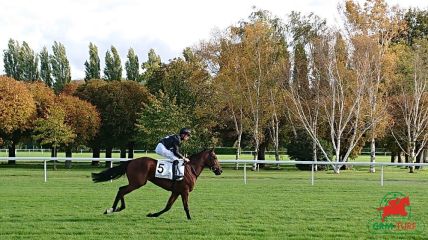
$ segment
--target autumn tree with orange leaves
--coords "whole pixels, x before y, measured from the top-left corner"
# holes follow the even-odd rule
[[[36,112],[36,106],[32,96],[25,84],[8,77],[0,77],[0,137],[3,141],[3,145],[9,146],[9,157],[15,157],[15,147],[18,141],[18,136],[23,132],[29,129],[31,125],[31,121]],[[10,164],[14,164],[16,161],[9,161]]]

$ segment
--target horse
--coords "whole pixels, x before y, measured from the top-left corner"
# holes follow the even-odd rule
[[[406,206],[410,206],[410,203],[409,196],[406,197],[402,198],[398,198],[391,200],[388,201],[388,205],[381,207],[377,208],[378,211],[383,211],[382,214],[382,222],[384,222],[386,217],[394,215],[408,216],[408,213],[405,208]]]
[[[167,179],[156,178],[155,173],[157,164],[157,160],[147,157],[143,157],[124,162],[117,166],[105,170],[99,173],[92,173],[92,178],[94,182],[103,182],[116,179],[126,174],[128,181],[128,185],[120,187],[115,198],[112,208],[106,210],[103,214],[108,214],[121,211],[126,208],[125,203],[124,196],[129,193],[145,185],[149,181],[162,188],[172,193],[164,209],[155,213],[149,213],[146,217],[157,217],[166,212],[170,209],[178,197],[181,196],[185,212],[188,220],[192,219],[191,218],[188,205],[189,194],[194,188],[197,179],[205,167],[207,167],[217,175],[221,175],[222,169],[215,154],[213,149],[209,150],[204,150],[189,157],[190,161],[185,166],[185,174],[183,180],[179,181],[174,181]],[[122,202],[119,208],[117,207],[119,200]]]

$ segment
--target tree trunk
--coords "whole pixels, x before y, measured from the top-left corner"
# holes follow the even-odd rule
[[[126,155],[127,151],[126,147],[121,147],[120,150],[120,158],[126,158]]]
[[[335,162],[338,163],[340,162],[340,150],[339,152],[340,146],[340,142],[339,140],[338,146],[335,152],[336,152],[335,158]],[[340,172],[340,167],[341,169],[340,165],[333,165],[333,167],[334,173],[339,174]]]
[[[416,163],[421,163],[421,161],[423,158],[424,151],[420,151],[419,155],[416,156]],[[415,169],[421,169],[421,166],[415,166]]]
[[[376,152],[375,139],[376,138],[372,137],[371,142],[371,148],[370,161],[371,163],[375,163],[376,156]],[[372,165],[371,164],[369,172],[371,173],[375,173],[375,167]]]
[[[113,151],[112,147],[108,147],[106,148],[105,157],[108,158],[112,158],[112,149]],[[112,167],[111,166],[111,161],[106,161],[105,163],[105,167],[108,168]]]
[[[263,142],[260,146],[259,150],[257,154],[257,160],[264,160],[266,159],[265,156],[266,149],[267,145],[267,143]],[[262,168],[265,167],[265,164],[259,164],[259,168],[262,167]]]
[[[95,158],[100,158],[100,149],[99,147],[96,147],[92,148],[93,153],[92,157]],[[97,166],[99,165],[99,161],[92,161],[91,165],[93,166]]]
[[[128,158],[133,159],[134,157],[134,144],[135,146],[134,142],[130,142],[128,146]]]
[[[278,145],[275,145],[275,159],[276,161],[280,161],[279,149]],[[278,169],[280,169],[280,164],[277,164],[276,167]]]
[[[237,144],[236,155],[236,160],[239,160],[240,159],[241,151],[241,144],[242,134],[238,134]],[[239,165],[237,162],[235,165],[235,170],[238,170],[239,166]]]
[[[51,151],[51,157],[56,158],[57,156],[57,148],[55,147],[53,147]],[[57,170],[56,164],[57,160],[53,160],[53,169],[56,170]]]
[[[397,155],[395,151],[391,151],[390,162],[393,163],[395,162],[396,155]]]
[[[410,148],[410,163],[414,163],[415,161],[415,151],[416,145],[414,141],[411,141],[410,146],[411,150]],[[409,166],[409,173],[414,173],[415,167],[413,166]]]
[[[313,155],[313,159],[311,159],[315,162],[317,162],[317,144],[315,140],[313,140],[312,147]],[[315,163],[314,167],[314,171],[317,171],[318,169],[318,167]]]
[[[400,155],[402,155],[400,150],[397,154],[397,161],[398,163],[402,163],[402,156]]]
[[[424,149],[423,151],[424,151],[423,163],[427,163],[428,161],[428,149]]]
[[[67,147],[65,152],[66,156],[66,158],[72,158],[72,151],[71,147]],[[67,168],[71,168],[72,166],[72,161],[70,160],[66,160],[65,163],[65,167]]]
[[[11,144],[8,148],[8,157],[16,157],[16,145],[14,141],[13,140]],[[15,165],[16,163],[16,161],[14,160],[8,160],[8,164],[11,165]]]

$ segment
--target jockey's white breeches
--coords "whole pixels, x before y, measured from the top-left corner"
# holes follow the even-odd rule
[[[176,160],[180,160],[179,159],[178,157],[174,155],[174,153],[166,148],[162,143],[158,143],[158,145],[156,147],[155,152],[159,155],[168,159],[172,161]]]

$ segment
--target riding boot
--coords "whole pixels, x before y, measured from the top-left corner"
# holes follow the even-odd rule
[[[178,160],[174,160],[173,163],[173,179],[171,180],[176,181],[178,177],[177,178],[177,173],[178,165],[179,161]]]
[[[181,175],[179,171],[179,163],[181,163],[177,160],[176,159],[173,163],[173,181],[179,181],[183,180],[183,176],[178,176]]]

